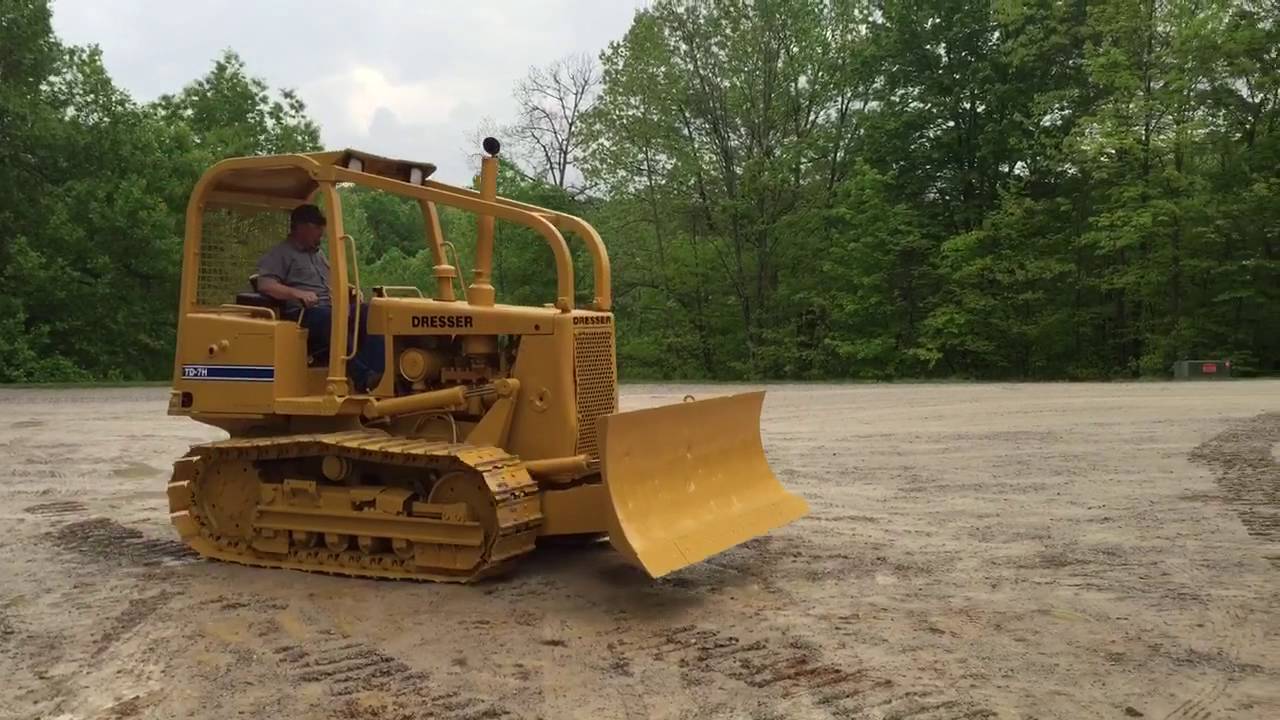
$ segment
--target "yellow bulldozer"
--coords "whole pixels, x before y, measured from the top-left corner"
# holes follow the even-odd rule
[[[231,438],[194,446],[176,464],[167,489],[171,520],[184,542],[202,556],[252,565],[372,577],[466,582],[504,572],[546,537],[603,538],[654,578],[691,564],[805,515],[805,501],[785,491],[766,463],[759,432],[762,391],[619,413],[609,259],[599,234],[580,218],[497,196],[498,142],[486,138],[478,191],[432,181],[433,165],[348,150],[228,159],[205,171],[190,196],[186,217],[174,377],[168,412],[224,429]],[[424,242],[434,261],[428,296],[418,287],[361,287],[356,239],[343,232],[340,186],[349,184],[414,200],[424,218]],[[290,211],[304,203],[323,205],[332,308],[327,355],[308,352],[308,330],[267,296],[248,291],[258,257],[285,237]],[[497,304],[491,274],[496,219],[529,228],[549,246],[555,262],[556,296],[540,308]],[[355,343],[350,313],[364,312],[368,335],[383,339],[386,367],[375,387],[359,388],[347,374]],[[445,205],[475,216],[474,265],[468,287],[448,255],[437,209]],[[592,265],[592,300],[577,307],[572,256],[563,232],[584,243]]]

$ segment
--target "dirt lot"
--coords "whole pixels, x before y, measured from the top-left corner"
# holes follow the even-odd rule
[[[1280,706],[1280,382],[1052,385],[771,386],[763,417],[765,444],[776,473],[813,506],[809,518],[655,583],[604,547],[540,549],[512,578],[471,587],[370,581],[248,568],[193,559],[175,542],[166,518],[166,467],[191,444],[221,435],[194,422],[164,417],[166,389],[0,390],[0,717],[27,718],[707,718],[1278,718]],[[628,386],[622,401],[627,409],[734,391],[732,387]]]

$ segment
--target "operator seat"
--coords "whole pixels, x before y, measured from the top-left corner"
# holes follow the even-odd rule
[[[286,303],[282,301],[263,294],[258,291],[258,273],[248,277],[252,292],[240,292],[236,294],[235,304],[268,308],[275,311],[277,318],[288,321],[300,326],[301,316],[292,319],[285,317]],[[307,343],[308,351],[307,366],[328,365],[328,348],[320,346],[327,338],[313,338],[308,336]]]
[[[234,304],[269,308],[275,310],[278,318],[283,315],[284,305],[282,301],[260,293],[258,289],[258,275],[254,274],[249,277],[249,281],[252,291],[236,293]]]

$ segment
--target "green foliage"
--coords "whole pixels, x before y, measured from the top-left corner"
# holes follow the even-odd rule
[[[242,62],[229,52],[216,62],[212,72],[175,96],[141,106],[111,82],[97,48],[62,47],[52,35],[47,3],[35,0],[8,3],[0,27],[0,223],[5,229],[0,247],[0,284],[7,290],[0,300],[0,345],[6,349],[0,368],[0,381],[130,380],[165,377],[171,369],[184,210],[191,187],[207,164],[235,154],[317,148],[318,131],[294,96],[271,101],[261,81],[247,76]]]
[[[1280,279],[1276,191],[1280,121],[1280,21],[1275,5],[1241,0],[1008,0],[867,1],[787,0],[771,3],[657,1],[603,55],[606,87],[588,122],[595,147],[586,173],[608,187],[608,201],[596,216],[616,258],[623,365],[636,374],[670,377],[868,377],[943,375],[973,377],[1080,378],[1165,373],[1173,359],[1235,356],[1263,373],[1280,371]]]
[[[586,151],[579,172],[596,197],[570,192],[503,166],[498,189],[505,196],[587,217],[610,245],[622,374],[634,378],[1091,378],[1164,374],[1176,358],[1227,357],[1249,372],[1280,373],[1280,6],[1255,0],[704,0],[654,0],[602,55],[600,98],[580,119]],[[51,32],[47,0],[9,0],[0,19],[0,281],[0,381],[163,378],[171,367],[182,223],[187,194],[201,171],[221,157],[318,149],[319,129],[296,94],[272,90],[228,50],[203,77],[151,104],[138,104],[112,83],[95,48],[64,47]],[[421,211],[415,202],[354,188],[341,189],[345,229],[358,240],[363,284],[435,286]],[[499,302],[540,306],[555,299],[552,255],[537,233],[499,221],[493,270]],[[474,263],[475,218],[441,207],[441,225],[467,283]],[[570,237],[579,304],[591,298],[591,267],[581,243]]]
[[[262,79],[250,76],[242,58],[228,49],[215,62],[212,70],[205,76],[188,85],[179,94],[162,96],[155,105],[167,122],[184,126],[191,132],[195,145],[203,149],[211,160],[238,156],[319,150],[319,128],[306,114],[305,105],[292,90],[281,90],[279,99],[273,99],[267,85]]]

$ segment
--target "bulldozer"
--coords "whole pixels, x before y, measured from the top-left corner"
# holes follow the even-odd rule
[[[751,392],[620,413],[609,257],[597,230],[580,218],[497,195],[499,142],[486,138],[476,190],[433,181],[434,165],[345,150],[234,158],[215,163],[198,179],[187,204],[173,381],[167,412],[223,429],[230,438],[196,445],[175,464],[167,489],[171,521],[184,543],[201,556],[250,565],[364,577],[469,582],[507,572],[546,538],[607,541],[624,557],[656,579],[804,516],[807,503],[784,489],[767,464],[758,428],[764,392]],[[304,203],[323,205],[328,215],[325,230],[332,308],[327,355],[308,352],[308,329],[250,283],[260,255],[285,238],[290,211]],[[425,245],[434,264],[421,286],[361,286],[357,241],[343,230],[340,186],[404,197],[422,212]],[[549,246],[554,263],[556,295],[539,307],[498,304],[492,280],[495,222],[526,227]],[[384,339],[385,370],[375,387],[361,388],[347,375],[356,340],[350,314],[365,312],[366,333]],[[442,237],[440,207],[475,216],[474,257],[467,286],[453,244]],[[578,300],[567,234],[583,244],[591,266],[590,300]]]

